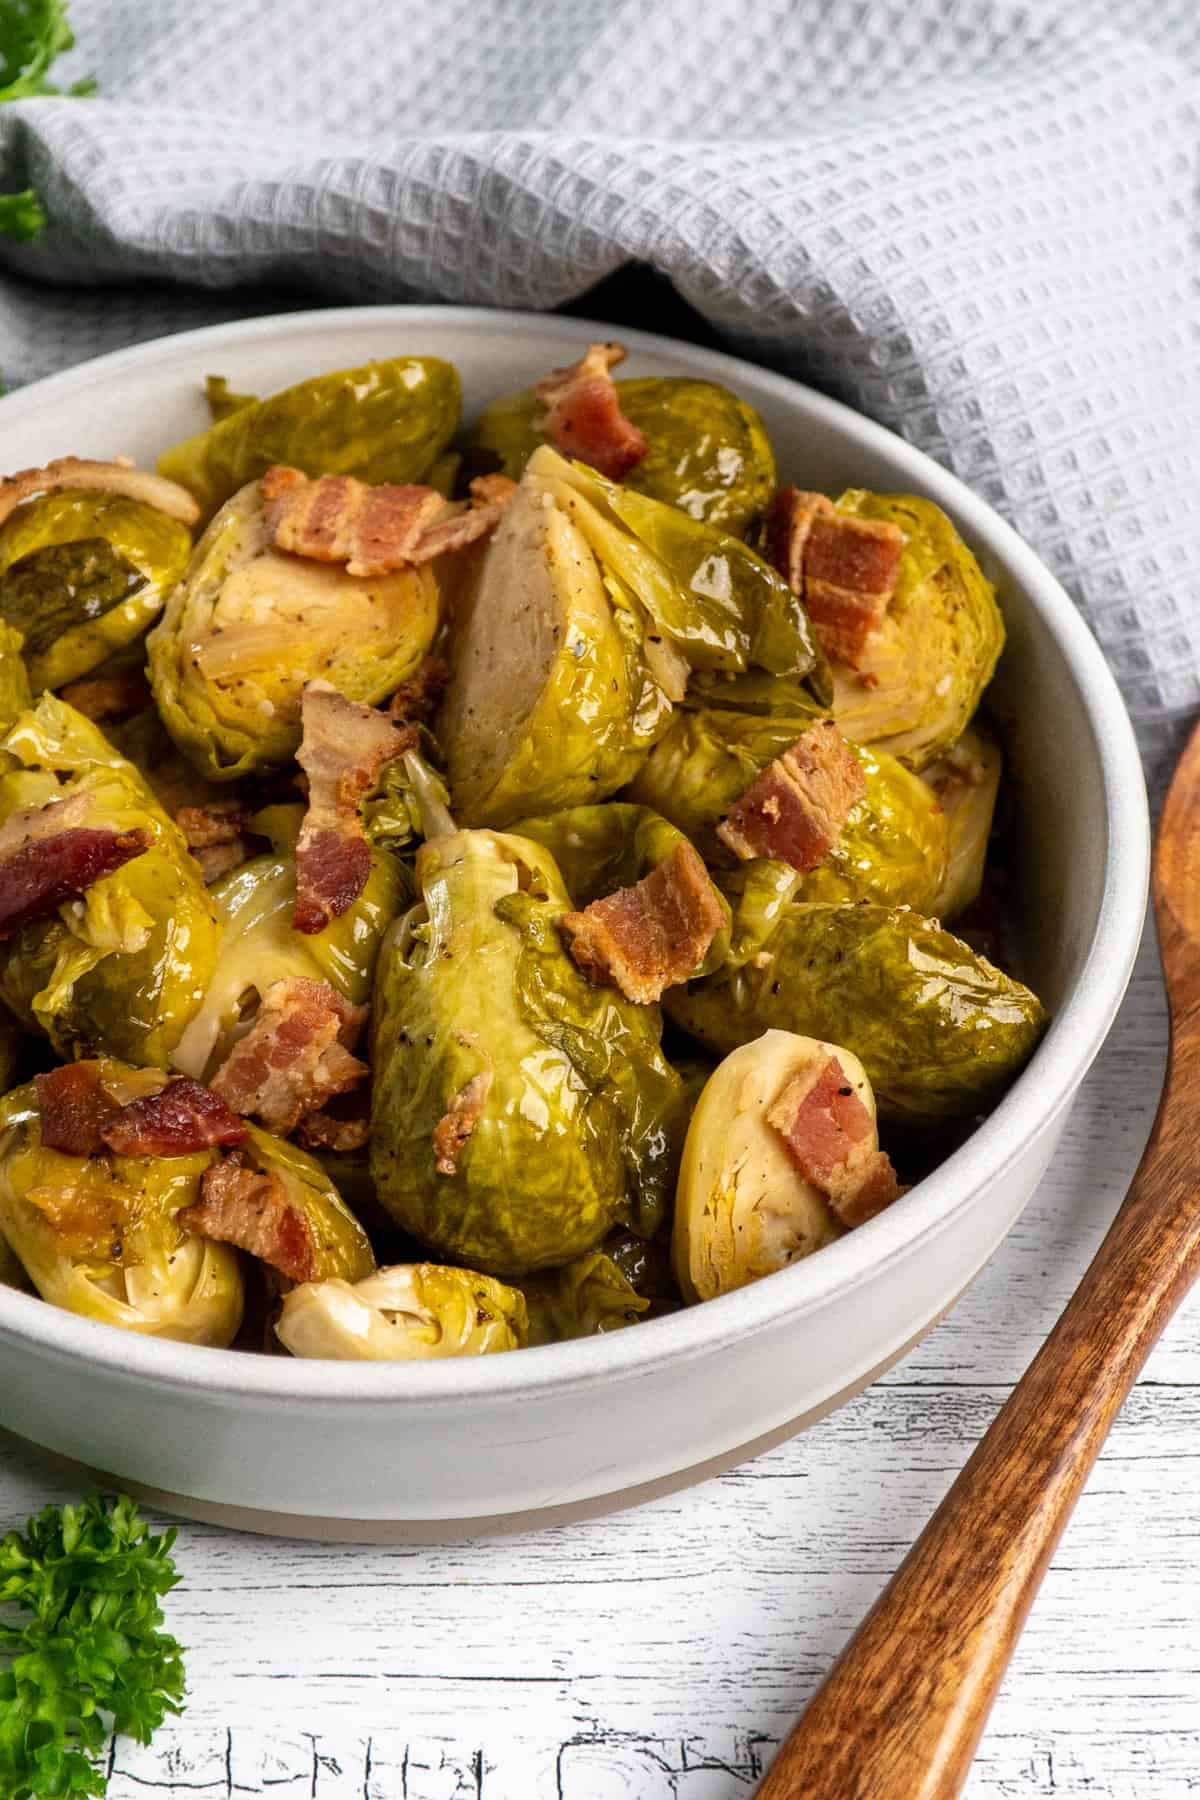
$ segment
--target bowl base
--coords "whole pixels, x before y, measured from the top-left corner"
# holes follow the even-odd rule
[[[463,1518],[421,1519],[365,1519],[276,1512],[180,1494],[88,1467],[42,1445],[35,1446],[40,1456],[84,1486],[127,1492],[157,1511],[178,1518],[253,1534],[317,1542],[374,1545],[436,1543],[513,1534],[590,1520],[666,1497],[741,1465],[789,1440],[854,1398],[895,1365],[942,1320],[961,1296],[957,1296],[927,1324],[879,1364],[817,1407],[756,1438],[667,1476],[576,1501],[509,1513]]]

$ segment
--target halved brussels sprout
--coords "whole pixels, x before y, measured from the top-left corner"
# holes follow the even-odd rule
[[[240,1153],[261,1172],[274,1175],[282,1182],[288,1202],[304,1220],[313,1249],[318,1281],[335,1278],[357,1283],[375,1271],[375,1259],[368,1236],[319,1161],[295,1145],[247,1122],[248,1140]]]
[[[775,460],[763,422],[753,407],[721,385],[691,378],[645,377],[615,382],[622,414],[647,438],[648,454],[624,477],[627,486],[737,536],[743,536],[768,503],[776,483]],[[468,441],[468,452],[487,452],[510,479],[519,479],[531,455],[545,440],[534,424],[545,404],[529,389],[496,400],[479,415]]]
[[[601,1248],[584,1254],[562,1267],[527,1278],[521,1283],[529,1318],[528,1343],[534,1345],[565,1341],[618,1329],[634,1323],[650,1309],[651,1300],[641,1297],[615,1261]]]
[[[948,862],[943,882],[925,910],[947,922],[966,910],[978,897],[983,880],[989,840],[1003,766],[1002,752],[996,737],[977,721],[968,727],[956,744],[941,758],[926,769],[923,776],[945,811],[948,831]]]
[[[204,1171],[216,1159],[213,1151],[177,1156],[119,1156],[109,1151],[83,1158],[42,1146],[37,1086],[30,1082],[0,1101],[0,1230],[44,1300],[67,1310],[138,1333],[222,1347],[232,1343],[242,1319],[243,1285],[239,1255],[227,1246],[182,1231],[176,1223],[177,1213],[197,1200]],[[109,1062],[104,1080],[131,1098],[146,1090],[146,1074]],[[161,1086],[161,1075],[154,1075],[150,1086]]]
[[[519,1291],[476,1271],[424,1263],[384,1268],[352,1285],[341,1278],[300,1285],[285,1295],[276,1333],[286,1348],[296,1357],[347,1360],[407,1361],[501,1352],[521,1347],[527,1339],[526,1303]]]
[[[150,505],[112,493],[72,490],[51,493],[20,505],[0,528],[0,617],[23,634],[32,690],[57,689],[89,673],[142,636],[160,613],[166,596],[187,566],[193,543],[187,527]]]
[[[611,801],[599,806],[583,806],[520,821],[514,832],[546,847],[553,857],[576,910],[621,889],[635,884],[673,854],[685,835],[651,808]],[[717,931],[702,966],[706,972],[720,965],[728,952],[729,934],[727,929]]]
[[[626,781],[667,717],[668,703],[642,665],[638,630],[631,619],[623,630],[587,542],[532,475],[523,481],[466,585],[457,614],[453,674],[437,726],[456,815],[467,824],[506,825],[524,813],[603,799]]]
[[[682,1086],[659,1049],[659,1012],[587,983],[564,950],[555,923],[571,902],[551,856],[528,839],[470,830],[434,839],[417,851],[416,876],[422,899],[389,936],[380,956],[372,1018],[372,1167],[379,1199],[403,1227],[434,1250],[489,1272],[514,1277],[565,1263],[595,1246],[614,1222],[631,1219],[649,1236],[662,1218],[673,1183],[682,1123]]]
[[[791,1080],[819,1055],[835,1055],[873,1120],[875,1111],[870,1085],[858,1059],[841,1047],[779,1030],[770,1030],[726,1056],[706,1085],[692,1118],[685,1146],[676,1201],[673,1247],[676,1276],[688,1301],[705,1300],[747,1284],[808,1255],[841,1236],[841,1228],[822,1191],[804,1177],[766,1117]]]
[[[0,993],[25,1026],[42,1029],[62,1056],[95,1049],[140,1065],[164,1065],[200,1006],[217,965],[220,928],[199,868],[178,828],[165,813],[134,766],[118,754],[95,725],[56,697],[44,694],[37,706],[23,714],[2,740],[11,765],[0,777],[0,823],[25,806],[70,800],[73,826],[149,831],[154,841],[142,855],[92,885],[82,899],[60,908],[59,918],[24,926],[0,948]]]
[[[229,395],[224,383],[216,399],[222,415],[209,429],[171,448],[159,458],[158,470],[191,491],[208,518],[245,483],[255,480],[274,464],[288,464],[313,477],[325,473],[349,474],[371,483],[421,482],[457,430],[461,406],[460,382],[452,364],[435,358],[399,357],[315,377],[259,401]]]
[[[930,920],[909,910],[872,904],[830,905],[774,897],[768,909],[774,920],[765,927],[763,900],[771,885],[752,879],[747,910],[757,915],[749,926],[736,899],[731,959],[713,975],[669,991],[663,1003],[671,1019],[717,1052],[728,1053],[771,1027],[845,1044],[862,1060],[882,1116],[924,1126],[986,1110],[997,1101],[1031,1055],[1045,1025],[1045,1012],[1033,993]]]
[[[913,769],[923,769],[956,742],[970,720],[993,673],[1004,643],[1004,626],[992,586],[944,513],[930,501],[911,496],[889,496],[852,488],[839,496],[838,510],[863,518],[890,521],[906,533],[896,591],[883,623],[867,647],[857,670],[834,664],[834,717],[846,736],[891,753]]]
[[[148,641],[150,674],[156,705],[172,738],[206,776],[222,781],[281,764],[293,756],[301,741],[301,694],[306,681],[324,677],[349,699],[376,703],[395,689],[417,666],[430,647],[439,623],[438,588],[430,567],[407,568],[380,577],[353,577],[341,566],[290,556],[272,547],[258,485],[252,482],[240,490],[212,520]]]
[[[777,714],[723,707],[681,708],[626,790],[628,798],[657,809],[692,839],[710,866],[729,866],[734,856],[716,835],[716,825],[762,770],[792,746],[820,713],[797,705],[794,693]],[[945,875],[948,852],[947,822],[937,796],[919,778],[886,752],[862,745],[853,747],[866,781],[866,795],[854,805],[831,852],[801,880],[800,898],[830,901],[868,900],[929,911]]]
[[[173,1051],[172,1064],[200,1080],[227,1056],[251,1005],[273,982],[293,976],[327,981],[353,1005],[364,1005],[370,997],[380,943],[398,911],[405,891],[400,869],[389,851],[374,850],[370,876],[361,894],[341,916],[315,935],[296,932],[293,923],[296,892],[295,862],[284,835],[289,824],[298,832],[301,807],[274,807],[268,816],[256,815],[254,824],[276,828],[278,848],[243,864],[207,890],[221,927],[220,953],[195,1015]]]

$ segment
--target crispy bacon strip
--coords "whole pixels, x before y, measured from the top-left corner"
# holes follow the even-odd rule
[[[450,676],[449,664],[439,657],[429,656],[422,661],[414,675],[400,686],[390,698],[387,710],[389,718],[400,723],[423,724],[430,725],[435,717]]]
[[[471,1135],[485,1107],[493,1079],[491,1068],[479,1072],[453,1097],[446,1112],[439,1120],[432,1133],[436,1169],[439,1174],[451,1176],[457,1172],[459,1154]]]
[[[583,911],[565,914],[558,923],[573,959],[596,985],[615,985],[627,998],[644,1004],[658,999],[666,988],[695,975],[726,915],[700,856],[688,842],[682,842],[640,882],[589,904]]]
[[[34,1079],[40,1115],[40,1139],[46,1148],[81,1157],[91,1156],[101,1148],[103,1131],[120,1109],[103,1085],[98,1064],[93,1061],[79,1061],[36,1075]]]
[[[193,856],[200,865],[206,884],[210,884],[248,859],[254,852],[254,837],[248,830],[251,812],[243,803],[233,800],[181,806],[176,814],[176,822],[183,831]]]
[[[0,858],[0,941],[11,936],[25,924],[48,917],[65,901],[79,897],[94,883],[143,853],[154,843],[153,832],[143,828],[119,833],[101,829],[79,828],[34,838]]]
[[[802,872],[810,871],[835,847],[851,809],[867,793],[864,769],[832,721],[823,721],[808,729],[787,751],[764,769],[717,826],[717,836],[741,859],[768,857],[783,861]]]
[[[374,708],[348,700],[326,682],[308,682],[302,697],[302,742],[297,758],[309,779],[308,805],[296,848],[297,891],[294,927],[304,934],[318,933],[353,904],[365,886],[371,869],[371,854],[360,816],[359,805],[386,765],[418,742],[417,727],[400,725]]]
[[[826,652],[835,659],[857,668],[870,641],[882,623],[895,592],[906,535],[892,522],[864,519],[838,512],[826,496],[786,486],[775,495],[765,517],[765,554],[804,601],[816,634]]]
[[[213,1090],[190,1078],[182,1077],[169,1081],[158,1093],[138,1098],[121,1107],[99,1133],[104,1143],[117,1154],[128,1156],[171,1156],[195,1153],[212,1147],[236,1145],[244,1142],[248,1134],[244,1123]]]
[[[469,506],[450,502],[433,488],[420,485],[366,484],[350,476],[324,475],[314,480],[285,465],[275,465],[259,480],[265,520],[276,548],[316,561],[345,564],[350,576],[373,576],[424,563],[484,536],[496,525],[509,495],[491,488],[475,493]]]
[[[292,1132],[303,1117],[320,1109],[332,1096],[354,1089],[370,1073],[366,1065],[350,1053],[365,1020],[367,1008],[350,1006],[327,982],[305,978],[287,978],[269,985],[250,1030],[238,1041],[211,1081],[212,1090],[237,1113],[257,1115],[269,1129],[283,1136]]]
[[[201,1179],[200,1200],[177,1214],[177,1223],[185,1230],[221,1242],[230,1243],[269,1264],[295,1283],[315,1280],[320,1272],[312,1227],[302,1210],[290,1201],[284,1183],[275,1171],[261,1172],[251,1167],[242,1152],[235,1152],[206,1169]]]
[[[6,520],[18,504],[30,497],[67,489],[97,490],[122,495],[149,505],[188,526],[193,525],[200,518],[200,508],[191,494],[183,487],[152,472],[138,469],[129,458],[118,458],[109,462],[68,456],[53,461],[42,467],[18,471],[0,483],[0,525]]]
[[[776,492],[763,518],[764,550],[767,559],[782,574],[796,594],[804,598],[804,550],[817,515],[834,515],[835,508],[827,496],[787,485]]]
[[[115,676],[84,678],[66,685],[59,692],[59,698],[96,722],[126,717],[143,710],[151,704],[151,690],[142,669],[131,669]]]
[[[578,362],[555,370],[535,384],[534,391],[546,409],[536,425],[563,455],[582,460],[611,480],[621,480],[647,455],[649,446],[643,433],[624,416],[610,369],[625,359],[625,348],[615,343],[592,343]]]
[[[478,476],[470,481],[469,490],[472,502],[477,505],[494,505],[505,506],[516,493],[518,484],[510,478],[500,473]]]
[[[302,1143],[309,1148],[318,1149],[325,1148],[339,1153],[360,1149],[368,1143],[370,1136],[370,1121],[367,1115],[344,1117],[324,1109],[309,1115],[301,1121],[298,1134]]]
[[[767,1122],[778,1132],[804,1177],[823,1191],[843,1224],[854,1227],[890,1205],[902,1192],[889,1157],[877,1148],[874,1122],[836,1056],[831,1056],[796,1075],[767,1113]]]

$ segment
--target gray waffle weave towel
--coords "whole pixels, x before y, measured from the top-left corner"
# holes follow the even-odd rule
[[[1001,0],[399,0],[337,5],[307,0],[72,0],[79,47],[68,74],[95,72],[103,98],[22,102],[0,115],[6,185],[37,184],[54,222],[40,243],[0,250],[0,370],[14,384],[122,344],[287,301],[425,299],[522,308],[559,306],[632,261],[653,265],[733,348],[812,381],[893,427],[953,469],[1013,522],[1075,596],[1118,674],[1155,775],[1200,701],[1200,364],[1197,328],[1200,9],[1195,0],[1094,0],[1020,5]]]

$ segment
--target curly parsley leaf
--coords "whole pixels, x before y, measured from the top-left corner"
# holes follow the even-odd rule
[[[153,1536],[127,1496],[109,1504],[95,1494],[78,1506],[48,1508],[0,1542],[0,1793],[15,1800],[61,1800],[104,1795],[107,1783],[92,1760],[102,1749],[111,1730],[147,1742],[167,1715],[182,1712],[184,1675],[179,1644],[160,1629],[163,1619],[159,1600],[180,1580],[170,1557],[175,1532]]]
[[[58,57],[73,47],[75,41],[62,0],[0,0],[0,102],[57,94],[63,91],[48,79],[49,69]],[[0,232],[22,242],[35,237],[45,225],[45,215],[35,191],[28,189],[20,193],[0,195]],[[96,87],[91,78],[76,82],[65,92],[77,96],[93,93]]]

